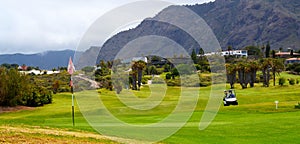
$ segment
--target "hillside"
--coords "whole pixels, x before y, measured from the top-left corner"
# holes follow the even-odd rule
[[[234,49],[240,49],[248,45],[264,45],[269,41],[272,49],[279,49],[281,46],[284,50],[290,47],[294,49],[300,49],[300,0],[216,0],[215,2],[205,3],[206,4],[187,5],[186,7],[191,9],[205,20],[212,29],[220,43],[222,49],[226,49],[228,45],[232,45]],[[148,18],[141,22],[136,28],[121,32],[107,40],[102,47],[97,60],[112,60],[120,49],[129,42],[139,37],[150,35],[157,35],[167,37],[177,42],[190,52],[193,48],[198,49],[202,46],[197,45],[193,39],[186,33],[177,27],[169,24],[151,20],[159,16],[159,14],[153,18]],[[85,52],[85,58],[93,54]],[[171,6],[162,11],[162,12],[175,7]],[[94,46],[93,49],[88,51],[96,51]]]
[[[289,47],[296,49],[300,49],[300,1],[298,0],[216,0],[215,2],[202,5],[186,6],[205,19],[214,31],[221,44],[222,48],[226,48],[229,44],[235,48],[239,49],[249,45],[256,44],[262,45],[270,41],[271,47],[278,50],[281,47],[285,49]]]
[[[75,51],[69,50],[65,50],[63,51],[49,51],[41,53],[33,54],[8,54],[0,55],[0,64],[6,63],[13,64],[23,65],[24,64],[28,66],[32,66],[42,68],[40,69],[45,69],[50,70],[53,68],[62,67],[66,67],[68,64],[69,57],[74,57]]]

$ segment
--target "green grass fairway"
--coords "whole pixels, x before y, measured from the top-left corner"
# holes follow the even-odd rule
[[[296,85],[292,86],[286,85],[282,87],[278,86],[272,86],[268,88],[262,87],[257,83],[255,87],[242,90],[236,83],[236,90],[239,106],[233,106],[225,107],[221,105],[219,112],[211,124],[204,130],[200,131],[198,127],[202,115],[207,102],[211,87],[200,88],[199,99],[196,109],[186,125],[176,133],[163,141],[161,143],[235,143],[300,143],[299,133],[300,127],[300,109],[293,108],[300,100],[300,86]],[[85,120],[76,106],[75,118],[76,126],[72,127],[71,110],[71,96],[68,92],[54,95],[54,100],[52,104],[30,110],[5,113],[0,113],[0,142],[14,142],[12,137],[16,136],[29,142],[32,137],[32,143],[38,143],[42,141],[59,143],[64,141],[68,143],[82,143],[86,142],[91,143],[113,143],[105,137],[97,137],[97,133]],[[176,106],[180,90],[180,87],[168,87],[167,94],[162,103],[153,109],[144,111],[133,110],[128,108],[117,99],[112,91],[100,90],[102,100],[111,113],[123,121],[134,124],[145,124],[158,122],[166,117]],[[139,98],[144,98],[150,95],[150,91],[148,86],[144,86],[141,91],[134,92]],[[279,106],[276,111],[274,101],[279,100]],[[197,90],[195,87],[190,90]],[[124,89],[124,93],[129,92]],[[288,77],[289,75],[283,75]],[[75,132],[70,134],[69,132]]]

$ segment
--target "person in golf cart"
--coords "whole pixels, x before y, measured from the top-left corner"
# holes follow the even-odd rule
[[[228,95],[228,94],[227,90],[224,90],[224,96],[223,101]]]
[[[223,99],[224,106],[234,105],[238,105],[238,103],[235,95],[233,91],[234,90],[228,90],[229,93],[228,94],[226,90],[224,90],[224,95],[225,95]]]
[[[235,96],[232,91],[233,90],[229,90],[229,93],[228,98],[235,98]]]

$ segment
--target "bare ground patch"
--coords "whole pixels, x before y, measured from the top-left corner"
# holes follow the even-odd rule
[[[109,143],[109,144],[116,143],[103,136],[91,133],[76,132],[66,131],[55,129],[32,128],[10,127],[12,126],[0,126],[0,143],[106,143],[104,144]]]
[[[33,110],[36,108],[32,107],[20,106],[10,107],[6,107],[0,106],[0,113],[9,112],[14,112],[24,110]]]
[[[98,134],[83,132],[75,132],[56,129],[48,129],[36,127],[29,128],[25,128],[8,126],[0,126],[0,143],[99,143],[108,144],[106,143],[113,144],[118,143],[118,141],[121,141],[126,143],[135,144],[145,143],[146,142],[136,141],[137,140],[119,138],[117,137],[105,136]]]

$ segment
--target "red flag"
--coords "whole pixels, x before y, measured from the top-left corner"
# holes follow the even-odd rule
[[[68,73],[72,75],[75,71],[75,67],[74,67],[71,57],[70,57],[67,70],[68,70]]]
[[[70,82],[69,86],[72,87],[73,87],[73,83],[72,79],[70,79]]]

